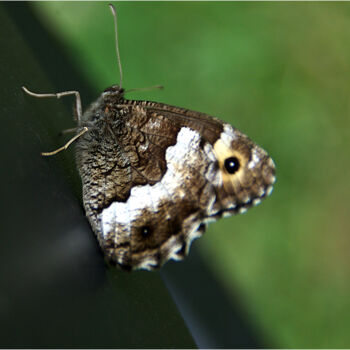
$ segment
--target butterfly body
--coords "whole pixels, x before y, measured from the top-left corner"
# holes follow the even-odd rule
[[[218,119],[205,114],[154,102],[126,100],[122,89],[117,86],[112,86],[104,91],[98,100],[83,114],[79,127],[87,127],[88,131],[77,140],[76,151],[77,164],[83,183],[83,199],[87,216],[109,262],[126,269],[156,269],[170,259],[181,260],[187,255],[192,241],[203,234],[207,223],[221,217],[243,212],[269,194],[275,179],[275,170],[273,162],[266,152],[239,131]]]

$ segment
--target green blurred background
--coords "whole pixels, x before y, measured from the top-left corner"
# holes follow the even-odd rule
[[[196,242],[207,263],[233,298],[239,298],[254,327],[265,337],[265,343],[284,348],[295,347],[350,347],[350,227],[349,142],[350,118],[349,89],[350,81],[350,3],[248,2],[121,2],[115,4],[119,15],[119,41],[126,89],[162,84],[166,89],[128,94],[128,98],[154,100],[212,114],[236,126],[269,152],[277,165],[277,183],[271,197],[244,215],[222,220],[210,225],[206,236]],[[103,89],[119,81],[114,48],[113,21],[106,2],[36,2],[31,4],[49,30],[63,43],[74,64],[87,78],[98,96]],[[82,88],[78,86],[66,86],[67,90]],[[85,106],[92,101],[82,101]]]

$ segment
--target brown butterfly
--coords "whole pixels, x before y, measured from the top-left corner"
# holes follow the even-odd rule
[[[42,155],[54,155],[67,147],[76,140],[76,158],[83,185],[83,199],[87,217],[109,262],[126,269],[156,269],[170,259],[181,260],[187,255],[192,241],[204,233],[207,223],[222,217],[244,212],[270,194],[275,180],[275,165],[266,152],[238,130],[214,117],[201,113],[156,102],[128,100],[124,98],[124,90],[121,83],[106,89],[98,99],[82,114],[79,91],[70,91],[54,94],[36,94],[23,87],[26,93],[35,97],[60,97],[68,95],[76,95],[77,127],[76,134],[65,146]],[[116,39],[117,35],[116,13],[114,7],[110,5],[115,21]],[[116,40],[118,62],[120,67],[118,44]]]

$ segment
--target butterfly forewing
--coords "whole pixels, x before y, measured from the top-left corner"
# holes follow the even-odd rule
[[[77,141],[77,161],[83,183],[84,205],[92,226],[109,261],[127,269],[143,268],[148,269],[157,268],[170,259],[182,259],[188,252],[191,242],[204,232],[206,223],[219,217],[243,211],[264,197],[274,180],[274,164],[265,152],[239,131],[215,118],[201,113],[154,102],[125,100],[120,89],[111,87],[105,91],[97,102],[83,115],[82,127],[87,125],[90,130]]]

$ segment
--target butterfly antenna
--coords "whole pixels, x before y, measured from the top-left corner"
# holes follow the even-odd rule
[[[115,7],[111,4],[109,4],[113,17],[114,21],[115,32],[115,36],[116,52],[117,60],[119,68],[120,78],[119,87],[122,88],[122,78],[123,78],[121,61],[120,57],[118,39],[117,18],[117,15]]]

